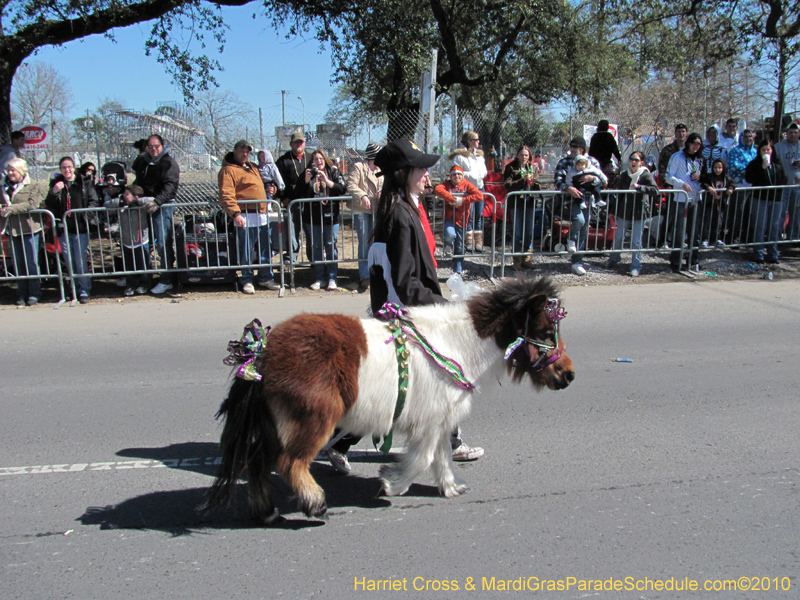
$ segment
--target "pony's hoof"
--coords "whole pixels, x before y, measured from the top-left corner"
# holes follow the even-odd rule
[[[458,484],[439,491],[446,498],[452,498],[465,493],[469,491],[469,487],[463,484]]]
[[[255,521],[261,525],[266,526],[272,526],[284,522],[285,518],[282,516],[276,507],[271,513],[265,516],[259,515],[254,515],[253,517]]]
[[[328,520],[327,511],[327,505],[323,500],[321,503],[308,506],[303,511],[308,517],[321,519],[322,520]]]

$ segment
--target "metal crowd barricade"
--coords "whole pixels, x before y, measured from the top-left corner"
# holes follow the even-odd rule
[[[573,208],[579,203],[567,194],[550,190],[510,192],[506,197],[506,208],[498,242],[501,277],[505,276],[506,257],[533,255],[567,256],[571,222],[578,210]],[[687,195],[681,190],[660,190],[655,197],[645,196],[646,207],[642,221],[643,237],[641,251],[650,253],[669,250],[675,222],[675,212],[683,206],[671,199],[676,195]],[[614,240],[617,230],[618,218],[606,208],[594,207],[587,201],[588,221],[584,248],[578,248],[580,254],[598,255],[614,251]],[[626,202],[634,202],[635,190],[603,190],[601,197],[607,204],[611,201],[620,202],[623,210]],[[625,237],[619,237],[620,251],[626,251],[621,244]]]
[[[491,217],[482,216],[482,226],[480,230],[483,234],[489,233],[484,238],[483,249],[479,251],[475,250],[475,245],[469,247],[467,243],[467,232],[473,230],[469,227],[472,221],[470,217],[476,208],[474,202],[470,207],[470,212],[463,220],[460,226],[453,222],[452,229],[452,240],[450,240],[447,231],[448,227],[445,217],[447,208],[444,200],[434,194],[425,196],[425,202],[430,225],[435,237],[440,236],[442,247],[440,258],[454,260],[459,259],[463,261],[469,258],[481,260],[488,260],[489,278],[493,277],[493,271],[496,258],[496,238],[497,234],[496,219],[496,208],[498,204],[494,195],[488,192],[483,192],[484,203],[491,202],[494,207]],[[461,252],[456,247],[457,237],[460,232],[461,242]],[[464,193],[451,194],[457,198],[462,198]],[[487,227],[486,219],[491,219],[491,226]]]
[[[357,235],[352,226],[354,212],[352,208],[353,196],[338,196],[327,198],[302,198],[292,200],[287,207],[286,218],[286,228],[288,232],[287,247],[291,254],[289,269],[290,289],[293,294],[296,289],[296,266],[308,266],[314,269],[319,265],[328,270],[329,278],[333,278],[333,273],[338,273],[338,264],[358,262]],[[322,217],[322,223],[307,223],[303,212],[315,213],[313,206],[320,205],[320,214],[323,213],[326,203],[338,203],[338,215],[333,216],[333,207],[329,217]],[[339,233],[342,234],[342,253],[339,252]],[[345,227],[350,224],[349,235]],[[327,283],[321,280],[322,287]],[[329,249],[332,257],[327,256]],[[301,226],[298,232],[298,222]]]
[[[59,308],[65,301],[63,276],[61,264],[61,251],[57,237],[52,233],[55,221],[54,215],[50,211],[43,209],[35,209],[25,213],[8,216],[6,231],[2,235],[2,246],[0,246],[0,263],[2,267],[0,274],[0,281],[43,280],[56,280],[58,284],[60,299],[55,308]],[[35,234],[23,234],[19,236],[13,236],[9,220],[18,216],[22,218],[30,218],[40,226],[40,231]],[[37,239],[34,256],[29,255],[31,251],[28,244],[22,243],[23,239],[30,239],[35,235]],[[36,273],[20,274],[22,270],[27,271],[32,258],[36,265]]]
[[[283,264],[280,260],[276,266],[272,261],[272,256],[283,252],[282,219],[280,205],[276,200],[239,201],[240,205],[268,203],[268,222],[275,222],[279,247],[276,252],[263,253],[259,243],[247,262],[240,260],[234,225],[216,203],[203,202],[181,203],[173,206],[177,209],[170,230],[164,233],[167,245],[172,244],[176,261],[174,265],[161,264],[156,248],[159,233],[153,225],[153,216],[142,207],[114,207],[74,209],[66,213],[62,222],[65,236],[76,235],[69,230],[79,223],[78,232],[86,236],[87,246],[86,266],[83,273],[74,273],[70,243],[64,249],[74,304],[77,299],[76,282],[77,277],[100,278],[117,278],[131,275],[182,274],[187,283],[202,279],[199,274],[229,273],[231,284],[236,282],[235,272],[243,266],[255,269],[268,266],[279,270],[281,289],[278,296],[283,296],[285,277]],[[127,235],[128,239],[138,239],[133,215],[137,215],[147,225],[148,237],[146,255],[152,258],[149,268],[133,261],[122,250],[122,238]]]

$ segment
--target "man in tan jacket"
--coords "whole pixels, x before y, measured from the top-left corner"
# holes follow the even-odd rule
[[[246,140],[239,140],[234,146],[233,152],[226,154],[218,176],[219,188],[219,204],[234,221],[237,240],[237,256],[239,265],[257,264],[261,266],[258,270],[258,284],[270,290],[277,290],[281,287],[275,282],[271,265],[271,255],[268,214],[265,189],[257,165],[248,159],[253,148]],[[240,280],[244,294],[254,294],[253,277],[253,270],[242,268]]]
[[[358,254],[359,288],[363,291],[369,287],[370,275],[367,260],[370,245],[369,240],[373,227],[373,216],[381,193],[384,177],[375,175],[379,170],[374,163],[374,159],[382,147],[374,143],[370,143],[365,150],[366,163],[362,162],[356,163],[348,176],[347,185],[347,194],[352,196],[353,226],[356,231],[358,239]]]

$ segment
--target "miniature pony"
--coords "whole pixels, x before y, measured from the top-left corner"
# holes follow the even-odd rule
[[[337,427],[356,435],[387,436],[392,431],[406,435],[406,450],[398,462],[381,467],[382,490],[388,495],[401,495],[431,467],[440,493],[449,499],[467,490],[454,474],[449,433],[468,415],[475,387],[506,370],[515,382],[527,377],[535,389],[567,387],[575,376],[558,324],[565,314],[551,279],[506,280],[495,291],[480,293],[466,302],[393,310],[388,322],[331,314],[302,314],[264,331],[264,350],[251,356],[238,372],[250,378],[236,377],[218,413],[225,421],[220,443],[223,455],[220,470],[207,498],[206,509],[230,500],[237,479],[246,475],[250,515],[260,523],[271,524],[280,518],[272,500],[271,471],[276,470],[292,489],[305,515],[322,518],[327,510],[324,493],[309,473],[309,465]],[[406,404],[398,406],[397,400],[404,395]]]

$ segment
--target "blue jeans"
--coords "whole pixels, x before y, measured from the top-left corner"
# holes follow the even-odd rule
[[[443,239],[444,245],[453,245],[453,271],[456,273],[461,273],[463,269],[463,262],[464,248],[463,244],[464,234],[464,228],[456,225],[454,221],[445,220],[444,225]]]
[[[754,230],[754,242],[759,245],[753,246],[753,257],[762,261],[765,247],[767,252],[767,257],[774,260],[779,258],[777,242],[779,238],[783,224],[784,217],[786,213],[784,202],[778,201],[758,200],[754,198],[753,207],[754,213],[753,218],[755,223]],[[765,236],[768,243],[764,246]]]
[[[626,233],[629,228],[631,229],[631,248],[632,252],[631,265],[632,270],[641,270],[641,262],[642,252],[635,252],[642,249],[642,241],[644,221],[640,219],[628,220],[620,217],[616,217],[616,229],[613,242],[613,250],[621,250]],[[609,258],[609,263],[615,264],[621,261],[621,252],[612,252]]]
[[[523,203],[518,202],[522,199],[517,198],[518,203],[513,212],[513,224],[514,228],[513,237],[513,252],[527,252],[531,250],[534,229],[535,211],[533,204]]]
[[[70,233],[67,241],[67,235],[63,233],[60,237],[60,243],[63,251],[67,251],[70,259],[67,265],[71,266],[71,275],[74,279],[78,297],[83,296],[89,296],[91,289],[91,278],[85,277],[79,277],[87,272],[87,255],[89,244],[89,237],[88,233],[80,233],[76,234]]]
[[[588,202],[586,208],[580,209],[581,199],[573,199],[571,205],[571,219],[569,233],[569,240],[575,241],[578,252],[571,254],[571,264],[578,264],[582,262],[583,258],[582,251],[585,251],[588,238],[589,216],[590,206]]]
[[[33,234],[24,234],[17,236],[11,236],[12,244],[12,252],[14,260],[15,272],[18,277],[33,275],[39,275],[38,259],[40,234],[38,232]],[[17,282],[17,299],[26,301],[30,298],[40,299],[41,293],[41,286],[40,279],[22,279]]]
[[[477,231],[482,232],[482,215],[484,207],[484,201],[482,201],[471,204],[469,218],[467,224],[467,231]]]
[[[324,260],[334,261],[338,259],[337,239],[339,224],[311,225],[304,222],[303,226],[306,234],[306,245],[311,247],[312,260],[316,281],[323,281],[326,273],[328,281],[336,281],[338,270],[338,264],[334,262],[321,264],[324,252]]]
[[[175,260],[174,239],[174,230],[173,223],[176,207],[174,203],[166,203],[161,206],[159,211],[152,215],[152,239],[157,253],[160,259],[160,268],[164,270],[170,270],[174,269]],[[161,274],[161,280],[165,282],[176,283],[175,273],[171,274]]]
[[[787,239],[796,240],[800,237],[800,205],[800,187],[786,188],[783,191],[783,203],[788,211],[789,219],[787,234]]]
[[[255,227],[236,227],[237,247],[237,264],[242,265],[266,265],[258,269],[258,282],[264,283],[274,278],[271,266],[270,235],[270,229],[269,225]],[[244,285],[252,283],[254,275],[253,269],[241,268],[240,284]]]
[[[370,246],[369,237],[373,228],[373,215],[370,213],[353,213],[353,226],[356,231],[358,240],[358,248],[357,257],[359,260],[358,264],[359,280],[367,279],[370,277],[369,268],[367,260]]]
[[[698,264],[698,249],[700,245],[701,226],[700,215],[700,202],[675,202],[674,221],[673,250],[670,254],[670,264],[674,267],[680,267],[680,256],[684,241],[692,248],[691,253],[690,264]]]

